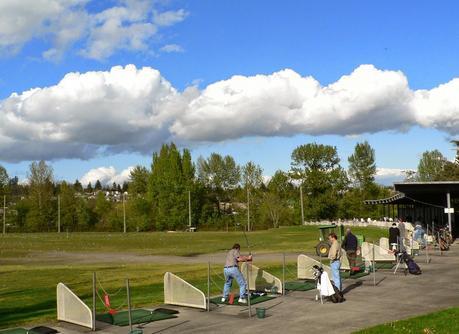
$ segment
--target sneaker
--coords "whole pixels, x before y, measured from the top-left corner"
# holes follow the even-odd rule
[[[222,303],[225,303],[226,302],[226,298],[222,297],[221,300]]]
[[[244,298],[239,298],[238,301],[238,303],[242,304],[246,304],[247,302],[248,301]]]

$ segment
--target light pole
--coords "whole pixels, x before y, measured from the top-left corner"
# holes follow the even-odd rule
[[[126,219],[125,201],[125,192],[123,192],[122,195],[123,211],[123,221],[124,233],[126,233],[127,232]]]
[[[304,225],[304,209],[303,196],[302,185],[300,185],[300,198],[301,212],[301,216],[302,222],[301,220],[301,225]]]

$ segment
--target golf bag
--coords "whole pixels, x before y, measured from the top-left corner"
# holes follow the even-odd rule
[[[405,252],[403,252],[402,256],[402,260],[404,261],[407,266],[409,274],[418,275],[422,274],[422,272],[420,268],[412,258]]]
[[[330,300],[334,303],[341,303],[345,301],[345,299],[342,293],[333,283],[329,281],[333,288],[334,292],[334,293],[328,296]],[[317,283],[322,284],[322,275],[324,271],[323,268],[317,265],[313,265],[313,276],[315,280],[317,286]]]

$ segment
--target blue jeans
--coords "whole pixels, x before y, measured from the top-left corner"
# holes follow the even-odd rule
[[[334,261],[330,263],[332,278],[335,286],[340,290],[341,290],[341,285],[340,268],[341,264],[340,261]]]
[[[237,279],[236,280],[239,286],[240,292],[240,297],[244,297],[246,294],[246,282],[243,276],[238,267],[233,267],[229,268],[224,268],[224,272],[225,280],[223,295],[224,298],[227,298],[230,292],[232,285],[233,279]]]

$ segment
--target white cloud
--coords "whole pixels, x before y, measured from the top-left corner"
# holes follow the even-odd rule
[[[395,182],[399,182],[404,180],[406,176],[406,172],[411,170],[411,169],[389,168],[377,168],[377,172],[375,178],[377,182],[386,185],[390,185]]]
[[[160,13],[155,11],[153,17],[153,21],[156,25],[161,26],[169,26],[173,25],[182,21],[187,17],[189,13],[186,11],[182,9],[175,11],[168,11]]]
[[[183,20],[188,15],[184,10],[159,12],[154,9],[154,2],[147,0],[118,0],[113,6],[96,13],[89,12],[85,7],[92,0],[3,0],[0,3],[0,52],[7,53],[15,53],[21,50],[24,45],[33,39],[49,40],[52,46],[42,54],[44,58],[54,60],[61,58],[65,51],[79,41],[86,46],[79,53],[86,57],[96,59],[104,59],[109,57],[118,50],[141,51],[148,49],[148,43],[157,33],[160,27],[173,25]]]
[[[177,53],[184,52],[184,51],[183,47],[179,46],[181,45],[173,44],[167,44],[160,48],[160,52],[161,51],[166,53],[179,52]]]
[[[203,90],[199,97],[192,101],[186,113],[173,124],[172,131],[180,137],[192,140],[220,140],[252,135],[268,136],[281,135],[291,135],[299,133],[316,134],[340,134],[345,135],[379,131],[389,129],[402,129],[413,122],[413,116],[409,105],[413,95],[408,86],[406,78],[401,72],[379,70],[370,65],[362,65],[349,75],[341,77],[338,81],[327,86],[322,86],[313,77],[302,77],[292,70],[284,70],[268,75],[258,75],[250,77],[235,76],[227,80],[214,83]]]
[[[101,167],[90,170],[86,173],[80,178],[80,182],[85,186],[90,182],[94,187],[94,185],[98,179],[102,185],[112,185],[114,181],[117,184],[122,184],[128,181],[130,176],[130,173],[134,166],[129,167],[123,170],[119,174],[113,166],[109,167]]]
[[[55,86],[32,89],[21,94],[13,94],[8,98],[0,102],[0,148],[3,160],[46,159],[72,157],[86,159],[103,152],[126,151],[151,152],[152,146],[168,138],[168,125],[175,114],[174,108],[179,107],[182,96],[165,80],[161,77],[159,72],[150,68],[137,69],[132,65],[124,67],[114,67],[108,72],[69,73]]]
[[[32,89],[19,94],[14,94],[0,102],[0,150],[4,161],[15,161],[37,159],[81,158],[86,159],[102,154],[124,151],[150,153],[163,142],[171,140],[188,144],[216,141],[252,136],[288,136],[302,134],[320,135],[324,134],[353,135],[389,130],[403,131],[415,125],[435,128],[453,134],[459,133],[459,98],[455,94],[459,89],[459,78],[430,90],[411,90],[404,74],[398,71],[382,71],[371,65],[363,65],[327,86],[323,86],[312,77],[303,77],[289,69],[267,75],[239,76],[213,83],[201,90],[194,86],[179,92],[155,69],[147,67],[138,70],[133,64],[123,67],[117,66],[106,72],[68,73],[56,86]]]

